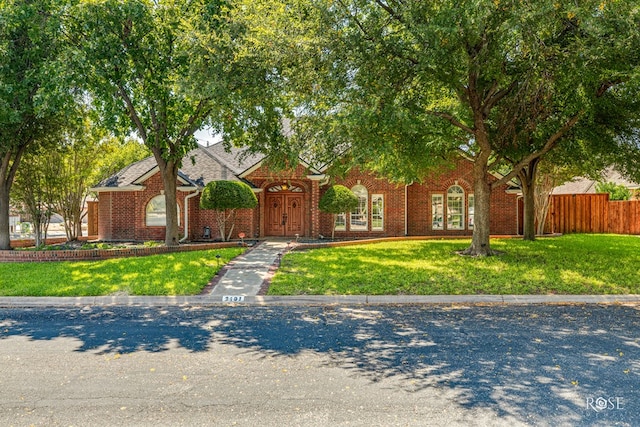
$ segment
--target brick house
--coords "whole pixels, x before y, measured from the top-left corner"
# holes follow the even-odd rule
[[[239,211],[233,238],[242,231],[248,237],[300,237],[315,238],[332,235],[333,217],[318,210],[319,200],[330,184],[341,184],[347,186],[358,196],[360,203],[356,211],[339,216],[335,232],[336,238],[440,235],[445,236],[471,235],[473,230],[474,202],[471,162],[463,158],[458,159],[453,167],[431,176],[420,183],[397,185],[367,172],[353,170],[343,179],[331,180],[324,170],[317,170],[302,162],[293,170],[275,173],[263,165],[263,157],[254,155],[244,156],[241,149],[224,150],[221,143],[208,147],[199,146],[186,156],[179,174],[177,196],[182,240],[218,239],[214,213],[199,208],[200,191],[211,180],[237,180],[246,182],[253,188],[259,201],[258,208]],[[160,174],[154,159],[150,157],[125,168],[93,188],[98,194],[98,235],[101,240],[164,240],[164,199]],[[492,193],[491,234],[518,234],[517,190],[505,186]]]

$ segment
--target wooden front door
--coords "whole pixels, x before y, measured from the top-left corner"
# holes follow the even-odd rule
[[[266,198],[265,209],[265,234],[268,236],[288,236],[293,237],[297,234],[302,236],[304,232],[303,194],[285,193],[280,192],[275,194],[268,194]]]

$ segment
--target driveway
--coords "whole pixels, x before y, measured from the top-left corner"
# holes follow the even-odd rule
[[[102,307],[0,310],[0,425],[172,425],[317,426],[336,425],[364,426],[517,425],[640,425],[640,314],[635,306],[564,305],[456,306],[409,305],[336,306],[150,307]]]

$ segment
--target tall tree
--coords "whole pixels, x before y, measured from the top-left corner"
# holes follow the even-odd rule
[[[591,0],[576,2],[500,0],[425,1],[341,0],[288,2],[285,15],[293,10],[314,17],[306,21],[317,25],[313,31],[282,30],[285,41],[290,32],[296,42],[271,42],[272,59],[287,58],[280,62],[286,69],[288,60],[311,72],[285,75],[292,92],[299,92],[292,127],[300,145],[319,142],[308,151],[334,153],[348,147],[352,159],[396,179],[408,181],[422,178],[424,170],[436,164],[438,159],[462,149],[472,160],[475,200],[475,221],[472,242],[466,253],[472,255],[490,255],[490,192],[517,177],[524,168],[535,168],[535,163],[578,128],[589,129],[593,124],[595,99],[626,85],[618,94],[630,99],[638,93],[629,82],[637,78],[639,9],[634,3]],[[263,28],[255,33],[267,39],[276,31]],[[495,179],[490,172],[503,170],[503,178]],[[265,10],[277,15],[280,9],[265,6]],[[315,61],[307,56],[308,51],[318,51]],[[509,165],[506,156],[517,160]]]
[[[267,85],[265,72],[238,61],[236,54],[243,37],[243,28],[230,19],[231,3],[225,0],[167,1],[134,0],[80,1],[68,22],[72,42],[77,46],[82,71],[87,77],[86,82],[107,123],[114,129],[127,133],[134,132],[153,153],[162,177],[166,202],[166,245],[177,245],[179,240],[176,193],[177,175],[183,158],[196,144],[193,133],[208,123],[217,130],[227,131],[245,118],[254,127],[265,120],[258,113],[269,108],[255,108],[250,96],[253,88]]]
[[[52,202],[54,211],[61,215],[63,219],[66,236],[69,241],[77,240],[82,234],[82,220],[84,216],[84,208],[90,185],[94,182],[97,165],[96,158],[102,158],[106,147],[102,142],[104,134],[100,128],[93,125],[86,111],[79,110],[79,120],[71,125],[60,135],[60,142],[57,150],[50,150],[43,155],[45,162],[45,174],[49,177],[48,181],[52,183],[49,197]]]
[[[33,225],[34,238],[36,247],[45,243],[50,220],[54,213],[53,206],[53,202],[51,197],[54,178],[48,173],[50,164],[46,154],[46,149],[36,152],[31,151],[25,154],[16,175],[12,189],[10,198],[14,206],[20,206],[29,216]]]
[[[9,220],[9,204],[11,188],[23,156],[27,151],[46,139],[47,134],[54,132],[65,123],[64,111],[73,101],[70,90],[64,87],[61,71],[63,67],[59,61],[61,49],[60,42],[60,27],[56,0],[18,1],[7,0],[0,3],[0,249],[10,249]]]

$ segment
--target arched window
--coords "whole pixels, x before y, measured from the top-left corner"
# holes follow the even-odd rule
[[[366,188],[362,185],[358,184],[351,189],[353,193],[357,196],[358,200],[358,205],[356,209],[351,212],[350,225],[351,230],[368,230],[368,212],[367,208],[368,204],[368,192]]]
[[[166,226],[166,203],[164,195],[158,195],[150,200],[146,208],[146,226]],[[180,218],[181,218],[179,205],[177,206],[178,214],[178,224],[180,224]]]
[[[464,189],[458,185],[452,185],[447,192],[447,228],[450,230],[461,230],[465,228],[464,213]]]
[[[304,191],[301,187],[287,183],[282,183],[284,184],[280,184],[269,187],[267,190],[270,193],[285,191],[300,193],[304,192]]]

